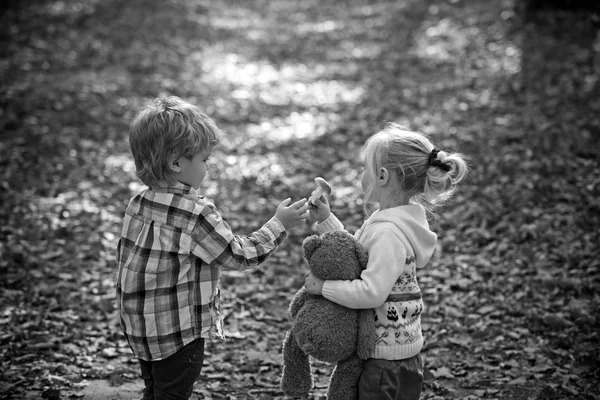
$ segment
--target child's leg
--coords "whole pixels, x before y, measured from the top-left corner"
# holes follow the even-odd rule
[[[166,399],[179,400],[189,399],[192,394],[194,383],[200,374],[203,362],[204,354],[204,339],[198,339],[187,345],[173,355],[163,360],[155,361],[151,362],[151,384],[153,388],[154,397],[148,397],[160,400]],[[149,382],[144,378],[146,385],[146,391],[148,390]],[[146,399],[146,393],[143,398]]]
[[[369,399],[378,400],[418,400],[421,393],[423,381],[423,366],[421,356],[417,355],[408,359],[391,361],[380,359],[369,359],[365,361],[359,385],[359,400],[365,400]]]
[[[145,386],[144,390],[143,399],[141,400],[154,400],[154,385],[152,377],[152,362],[146,361],[140,359],[139,361],[141,370],[141,376],[144,381]]]

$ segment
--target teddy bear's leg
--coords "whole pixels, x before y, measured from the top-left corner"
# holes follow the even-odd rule
[[[365,309],[361,310],[358,310],[358,338],[356,351],[359,357],[364,360],[370,357],[371,354],[375,347],[377,337],[375,333],[375,326],[374,311],[371,309]]]
[[[354,400],[358,399],[358,386],[364,361],[355,353],[352,356],[345,360],[338,362],[332,374],[329,385],[327,397],[328,400]]]
[[[310,364],[310,359],[299,347],[293,335],[291,330],[289,330],[283,343],[283,370],[281,380],[281,388],[284,393],[289,396],[296,397],[306,396],[313,386],[312,374]]]

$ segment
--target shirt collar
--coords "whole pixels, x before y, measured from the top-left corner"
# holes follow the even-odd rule
[[[196,195],[198,194],[194,188],[189,185],[176,181],[178,182],[166,183],[160,183],[156,185],[151,186],[149,190],[160,193],[164,193],[181,194],[186,195],[191,193]]]

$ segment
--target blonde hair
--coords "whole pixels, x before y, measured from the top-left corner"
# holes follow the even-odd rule
[[[181,157],[191,157],[208,148],[218,144],[221,132],[213,120],[206,115],[197,107],[175,96],[152,99],[136,116],[130,124],[129,137],[130,148],[136,165],[136,174],[140,180],[149,186],[163,183],[171,183],[172,181],[169,163]]]
[[[370,215],[376,208],[373,196],[376,189],[375,183],[381,167],[397,173],[401,189],[410,196],[410,201],[423,205],[429,212],[437,205],[448,199],[454,192],[458,183],[465,178],[468,172],[468,167],[463,155],[456,153],[452,154],[437,150],[425,134],[411,131],[395,123],[387,123],[384,128],[370,137],[365,144],[364,148],[365,164],[365,174],[369,175],[368,186],[365,190],[365,211]]]

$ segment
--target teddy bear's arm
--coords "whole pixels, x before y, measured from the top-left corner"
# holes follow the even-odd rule
[[[357,353],[361,359],[366,359],[370,357],[374,349],[376,341],[374,313],[374,309],[363,309],[358,311],[358,330]]]
[[[289,307],[289,310],[292,317],[295,317],[298,312],[302,307],[306,301],[309,295],[305,287],[302,287],[296,294],[292,300]]]

